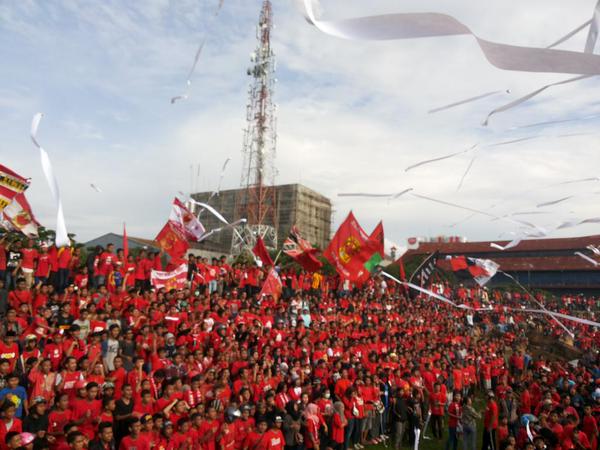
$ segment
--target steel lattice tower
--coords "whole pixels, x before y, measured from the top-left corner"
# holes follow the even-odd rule
[[[232,254],[237,255],[253,247],[258,236],[262,237],[267,247],[277,248],[277,200],[274,184],[276,173],[275,165],[276,143],[276,130],[275,105],[272,100],[276,80],[274,76],[276,68],[275,56],[271,47],[271,33],[273,28],[271,0],[264,0],[257,28],[257,46],[250,58],[252,65],[247,72],[252,79],[248,91],[249,99],[246,112],[247,125],[244,131],[243,146],[243,162],[240,192],[236,199],[236,219],[247,218],[247,224],[236,227],[232,240]]]

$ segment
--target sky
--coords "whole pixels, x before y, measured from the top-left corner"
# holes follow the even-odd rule
[[[348,41],[325,35],[305,21],[294,0],[274,0],[273,48],[277,56],[277,183],[301,183],[332,198],[336,227],[352,209],[367,232],[383,219],[387,238],[402,244],[408,236],[462,235],[470,240],[494,240],[519,231],[520,224],[483,216],[468,218],[468,212],[406,195],[395,200],[336,197],[343,192],[395,193],[411,187],[416,193],[486,211],[494,203],[493,215],[527,212],[545,213],[518,217],[550,231],[549,237],[600,234],[592,224],[552,232],[563,221],[600,216],[598,182],[548,186],[565,181],[599,176],[600,84],[596,78],[553,88],[520,107],[494,117],[489,127],[480,125],[489,111],[545,84],[565,79],[570,75],[509,72],[490,66],[472,37],[464,36],[380,42]],[[225,0],[218,18],[212,18],[219,0],[107,0],[102,2],[21,0],[0,2],[0,163],[33,180],[27,194],[38,221],[50,228],[56,227],[55,206],[42,172],[38,152],[29,139],[30,120],[37,111],[45,113],[37,137],[49,154],[59,181],[68,230],[82,242],[108,232],[120,232],[124,221],[131,236],[153,238],[167,219],[172,199],[179,192],[215,190],[224,159],[231,158],[223,183],[223,189],[240,187],[242,158],[241,149],[247,99],[249,56],[256,46],[255,30],[262,0]],[[318,11],[323,20],[398,12],[439,12],[449,14],[469,26],[479,37],[509,44],[545,47],[592,17],[595,0],[562,1],[558,0],[488,0],[480,3],[467,0],[322,0]],[[457,186],[471,159],[470,153],[405,172],[410,164],[470,148],[480,143],[479,154],[459,191]],[[206,36],[206,44],[195,71],[187,100],[171,104],[169,98],[182,93],[197,47]],[[503,93],[432,115],[428,110],[498,89]],[[586,30],[559,48],[582,51]],[[531,140],[492,148],[488,144],[533,136]],[[517,128],[540,122],[575,119],[558,125]],[[541,209],[535,205],[568,196],[573,199]],[[101,188],[101,194],[90,188],[90,182]]]

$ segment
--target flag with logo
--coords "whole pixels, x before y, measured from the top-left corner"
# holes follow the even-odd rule
[[[369,242],[369,237],[362,228],[351,211],[348,216],[340,226],[323,254],[334,267],[340,276],[352,282],[362,281],[367,271],[365,264],[374,253],[372,245]]]
[[[4,208],[3,212],[5,223],[8,222],[10,228],[23,234],[28,237],[33,238],[37,237],[39,224],[35,218],[24,193],[20,193],[15,195],[12,201],[8,206]]]
[[[182,264],[170,272],[153,270],[151,272],[151,285],[157,289],[165,288],[168,291],[172,289],[181,289],[185,288],[187,278],[188,270],[187,264]]]
[[[313,248],[309,241],[308,241],[302,237],[299,230],[296,225],[293,225],[288,236],[283,244],[283,253],[291,257],[303,267],[303,269],[309,272],[316,272],[322,267],[322,263],[316,257],[317,249]]]
[[[30,180],[19,175],[3,165],[0,165],[0,211],[7,207],[13,200],[16,195],[24,192],[29,186]]]
[[[458,278],[468,279],[472,278],[481,286],[483,286],[496,274],[500,264],[488,259],[471,258],[464,256],[447,256],[446,258],[449,262],[452,270]]]
[[[272,268],[266,278],[263,285],[258,298],[262,298],[264,296],[272,296],[275,300],[279,299],[282,293],[282,283],[278,273],[274,268]]]
[[[189,245],[182,230],[175,224],[169,220],[155,238],[160,248],[175,259],[181,258],[187,252]]]
[[[193,241],[199,241],[206,231],[203,225],[198,219],[179,199],[175,198],[173,202],[169,220],[175,226],[179,227],[186,239]]]

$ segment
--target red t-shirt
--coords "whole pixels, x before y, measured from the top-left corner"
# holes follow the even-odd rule
[[[38,253],[36,249],[32,248],[26,248],[21,250],[22,258],[21,267],[29,271],[33,271],[35,264],[36,259],[38,258]]]
[[[38,261],[37,268],[35,274],[36,277],[44,278],[48,277],[50,269],[50,258],[47,253],[43,253],[38,255]]]
[[[119,450],[150,450],[149,444],[147,439],[141,435],[137,435],[139,436],[135,439],[130,436],[127,436],[123,438],[119,446]]]
[[[458,423],[460,419],[459,418],[462,414],[462,409],[459,403],[455,402],[451,402],[449,406],[448,411],[449,415],[448,422],[448,426],[453,428],[457,427]],[[458,416],[459,417],[454,417],[454,416]]]
[[[495,401],[492,400],[487,403],[485,411],[484,420],[484,425],[486,429],[497,429],[498,425],[498,406]]]

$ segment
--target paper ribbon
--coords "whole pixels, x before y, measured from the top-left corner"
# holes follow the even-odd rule
[[[197,205],[208,211],[215,216],[218,220],[227,225],[229,225],[229,222],[215,209],[211,206],[209,204],[196,201],[197,200],[189,199],[192,203]]]
[[[545,48],[551,49],[565,42],[575,35],[576,34],[587,27],[592,23],[592,19],[590,19],[575,29]]]
[[[42,113],[36,113],[33,118],[31,126],[30,134],[33,144],[39,149],[40,153],[42,169],[46,178],[48,184],[56,205],[57,213],[57,219],[55,235],[55,243],[58,248],[70,245],[70,240],[67,232],[58,182],[56,177],[48,154],[37,141],[37,134],[39,125],[43,115]]]
[[[519,245],[522,241],[522,237],[518,237],[509,242],[507,245],[503,246],[500,245],[495,243],[490,243],[490,247],[503,251],[507,250],[508,249],[513,248]]]
[[[92,183],[90,183],[90,187],[94,190],[99,193],[102,193],[102,191],[99,187]]]
[[[599,263],[593,259],[582,253],[577,251],[574,254],[587,261],[594,265],[596,268],[599,264]]]
[[[443,156],[419,162],[405,168],[405,173],[415,168],[431,163],[451,158],[468,152],[476,148],[478,144],[475,144],[469,148],[458,152],[453,153]]]
[[[462,188],[464,181],[471,170],[476,160],[478,155],[476,153],[471,159],[468,165],[467,165],[466,169],[461,178],[457,187],[457,191],[458,191]]]
[[[489,63],[500,69],[525,72],[566,73],[582,75],[600,75],[600,57],[579,52],[503,44],[483,39],[474,34],[468,27],[451,16],[437,13],[403,13],[388,14],[333,21],[324,21],[315,19],[311,0],[304,0],[304,15],[307,21],[322,32],[340,38],[354,40],[392,40],[463,35],[473,36]]]
[[[512,280],[525,292],[529,295],[530,299],[534,302],[546,313],[550,313],[541,302],[539,302],[535,296],[528,290],[515,278],[511,275],[503,271],[499,270],[500,273]],[[552,319],[564,330],[573,338],[575,337],[572,331],[571,331],[561,322],[555,317],[551,315]]]
[[[586,53],[594,53],[596,44],[598,39],[598,33],[600,26],[600,1],[598,1],[595,7],[588,34],[584,51]]]
[[[539,204],[535,207],[539,208],[547,206],[555,205],[556,204],[561,203],[570,199],[574,197],[575,196],[568,196],[559,199],[542,203]]]
[[[209,198],[209,202],[215,195],[219,195],[221,188],[222,183],[227,166],[231,159],[231,158],[228,157],[223,164],[217,188],[217,190],[212,192]]]
[[[526,431],[528,438],[532,443],[534,439],[534,438],[530,429],[529,421],[527,421],[526,424]]]
[[[472,97],[459,101],[440,107],[429,110],[428,113],[431,114],[435,113],[456,107],[461,105],[479,100],[493,95],[498,94],[503,92],[510,93],[510,90],[502,91],[501,89],[496,91],[489,92],[476,96]]]
[[[600,256],[600,249],[596,247],[592,246],[594,245],[590,245],[586,247],[586,248],[590,250],[595,254],[599,256]]]
[[[338,193],[337,196],[340,197],[354,197],[377,198],[385,198],[396,199],[413,190],[413,188],[409,188],[404,190],[397,193],[390,194],[368,193]]]

